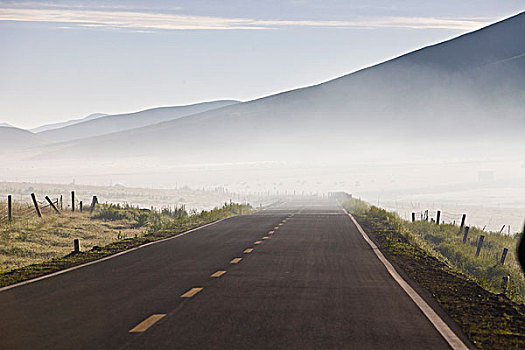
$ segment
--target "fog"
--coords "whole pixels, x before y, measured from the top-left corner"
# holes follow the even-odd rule
[[[511,224],[516,230],[522,225],[525,203],[525,142],[522,136],[525,130],[525,42],[521,39],[525,28],[525,13],[447,42],[410,53],[393,60],[318,85],[290,91],[242,103],[224,103],[204,108],[198,107],[191,113],[179,113],[180,106],[164,110],[160,118],[157,110],[150,110],[131,115],[108,116],[30,135],[14,128],[0,128],[0,178],[6,181],[111,185],[166,189],[184,185],[200,189],[224,188],[246,196],[320,194],[335,191],[344,191],[375,203],[406,203],[388,206],[402,213],[409,211],[408,204],[418,210],[427,202],[429,209],[454,206],[460,212],[476,206],[477,225],[492,218],[491,208],[505,208],[493,225]]]

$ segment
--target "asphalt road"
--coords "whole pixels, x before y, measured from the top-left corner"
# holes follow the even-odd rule
[[[448,344],[410,298],[390,275],[360,234],[348,216],[332,201],[284,203],[253,215],[231,218],[179,237],[143,248],[106,261],[5,291],[0,292],[0,349],[373,349],[449,349]]]

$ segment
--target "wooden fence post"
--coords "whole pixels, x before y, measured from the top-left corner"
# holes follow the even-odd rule
[[[484,239],[484,235],[481,235],[479,239],[477,248],[476,252],[476,256],[478,257],[480,253],[483,243]]]
[[[12,220],[12,196],[10,195],[8,195],[8,221],[11,222]]]
[[[465,224],[466,218],[466,214],[463,214],[462,216],[460,228],[459,233],[461,233]]]
[[[80,252],[79,243],[79,239],[74,239],[74,251],[75,253],[79,253]]]
[[[439,225],[440,220],[441,212],[440,210],[437,211],[436,220],[436,225]]]
[[[48,196],[45,196],[46,201],[50,204],[50,206],[54,209],[56,213],[60,214],[59,210],[56,208],[54,204]]]
[[[38,204],[37,199],[36,201],[36,197],[34,193],[31,193],[31,197],[37,213],[38,217],[42,217]]]
[[[508,254],[508,249],[506,248],[504,248],[502,254],[500,261],[501,264],[504,264],[506,258],[507,252]]]
[[[81,200],[79,203],[79,210],[81,214],[83,210],[83,203]]]
[[[466,226],[465,229],[463,239],[463,243],[466,243],[469,231],[469,226]]]
[[[63,210],[63,197],[64,196],[60,195],[60,209]]]
[[[411,214],[412,222],[415,222],[415,212],[412,212]]]
[[[94,212],[95,206],[98,202],[98,200],[96,196],[93,196],[90,209],[90,213]]]
[[[76,211],[75,210],[75,192],[73,191],[71,191],[72,208],[72,212]]]

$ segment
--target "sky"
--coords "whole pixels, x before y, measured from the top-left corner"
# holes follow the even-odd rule
[[[153,107],[181,105],[219,99],[235,99],[245,101],[300,87],[316,84],[482,27],[525,10],[524,1],[461,1],[453,0],[431,1],[411,0],[397,1],[375,0],[368,1],[340,0],[302,1],[298,0],[148,1],[0,1],[0,121],[24,128],[32,128],[43,124],[68,120],[99,112],[112,114],[130,112]]]

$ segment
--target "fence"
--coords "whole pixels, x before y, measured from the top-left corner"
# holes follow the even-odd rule
[[[514,236],[510,235],[510,229],[508,229],[509,235],[503,234],[504,229],[510,225],[503,225],[500,230],[490,231],[485,231],[486,226],[482,228],[474,227],[471,228],[467,223],[467,214],[463,213],[452,213],[439,210],[432,212],[428,210],[417,212],[411,212],[411,222],[421,221],[435,224],[436,230],[439,225],[448,225],[442,229],[450,233],[453,240],[459,246],[464,246],[455,254],[472,254],[472,258],[488,266],[504,265],[509,260],[507,256],[511,255],[511,261],[509,262],[512,266],[517,265],[517,261],[514,255],[514,248],[509,250],[509,246],[513,246]],[[510,276],[506,274],[501,282],[502,289],[506,290],[509,284]],[[438,245],[439,237],[427,237],[432,240]]]
[[[56,198],[51,198],[48,196],[44,196],[44,200],[39,201],[34,193],[31,193],[26,203],[22,201],[16,202],[13,200],[13,196],[9,195],[5,204],[3,203],[0,204],[0,224],[7,224],[15,220],[26,219],[33,217],[41,217],[44,215],[54,214],[59,215],[63,210],[63,196]],[[77,208],[79,212],[83,212],[83,201],[76,199],[74,190],[71,193],[71,211],[74,212]],[[97,196],[93,196],[88,210],[92,213],[98,203]]]

